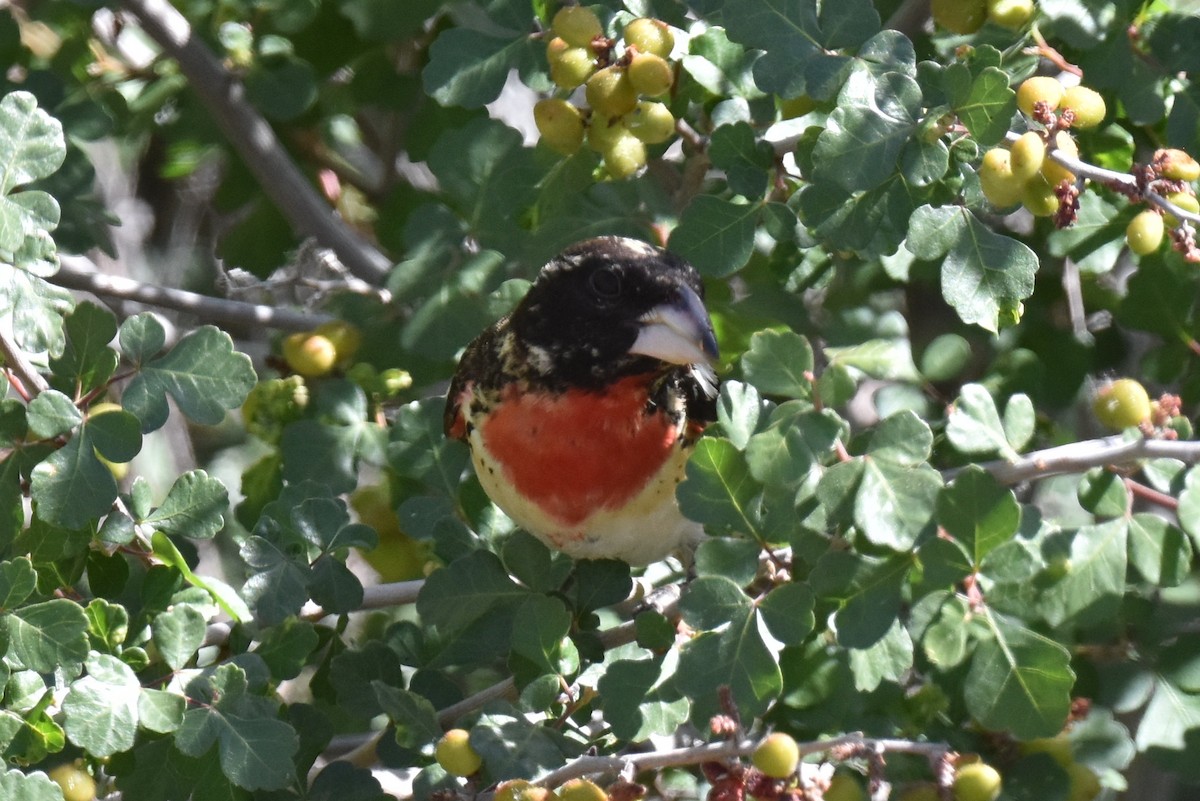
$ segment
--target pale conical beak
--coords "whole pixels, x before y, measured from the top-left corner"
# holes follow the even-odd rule
[[[718,347],[710,318],[698,294],[688,286],[682,286],[673,301],[652,308],[640,321],[642,327],[629,352],[657,358],[670,363],[681,364],[715,364],[719,358]]]

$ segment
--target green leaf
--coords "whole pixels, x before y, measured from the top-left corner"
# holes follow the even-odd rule
[[[449,439],[442,433],[444,402],[440,399],[428,399],[401,406],[391,427],[387,453],[389,466],[401,476],[418,480],[451,497],[457,496],[461,476],[469,461],[469,451],[463,443]]]
[[[569,675],[579,668],[579,659],[574,646],[568,636],[571,628],[571,615],[560,599],[543,595],[530,595],[515,609],[510,662],[518,676],[527,680],[542,674],[560,674]]]
[[[813,351],[806,338],[791,331],[769,329],[756,332],[751,338],[749,349],[742,355],[742,369],[748,381],[762,393],[794,398],[807,399],[811,396],[813,379],[811,374],[814,368]]]
[[[413,747],[434,741],[440,737],[443,730],[437,719],[436,711],[428,699],[421,695],[389,685],[379,681],[373,681],[370,686],[377,696],[379,707],[397,726],[397,739]]]
[[[142,365],[139,373],[128,384],[122,397],[124,408],[141,419],[143,432],[155,431],[166,422],[168,411],[166,396],[170,395],[183,413],[192,421],[207,425],[214,425],[222,421],[227,410],[240,406],[258,379],[248,356],[234,351],[230,335],[212,326],[203,326],[185,334],[168,353]]]
[[[228,506],[228,492],[221,481],[211,477],[203,470],[193,470],[185,473],[176,479],[162,504],[141,522],[148,524],[168,534],[196,539],[211,539],[223,526],[225,513]]]
[[[294,120],[311,107],[317,98],[316,74],[312,64],[288,54],[257,58],[244,76],[246,96],[255,107],[270,119],[280,121]]]
[[[952,592],[943,591],[932,593],[921,600],[913,612],[913,618],[922,620],[923,624],[913,628],[919,638],[926,657],[935,665],[943,669],[953,668],[961,663],[969,653],[967,648],[972,614],[965,601]]]
[[[763,713],[783,688],[779,665],[759,632],[756,612],[747,606],[734,613],[728,624],[718,631],[705,631],[683,645],[680,655],[679,669],[675,679],[679,689],[693,702],[692,719],[697,722],[706,722],[721,709],[719,695],[721,688],[728,687],[743,717],[754,717]]]
[[[867,649],[851,649],[849,654],[850,666],[855,678],[855,689],[861,692],[873,692],[884,680],[896,683],[913,667],[913,643],[907,630],[897,619],[885,635]]]
[[[21,556],[11,561],[0,562],[0,610],[12,609],[20,605],[36,588],[37,576],[28,557]]]
[[[1096,525],[1084,526],[1074,532],[1070,547],[1069,568],[1061,580],[1047,588],[1042,595],[1042,606],[1046,620],[1055,626],[1072,619],[1081,624],[1096,623],[1113,619],[1118,612],[1125,589],[1127,563],[1129,523],[1122,518]]]
[[[686,477],[676,490],[680,509],[688,518],[704,524],[709,531],[716,533],[742,533],[762,539],[759,500],[762,487],[751,477],[744,455],[730,442],[722,438],[707,437],[700,440],[686,467]]]
[[[83,608],[76,603],[65,599],[53,599],[12,610],[4,616],[9,641],[8,660],[16,666],[44,673],[51,673],[58,669],[70,671],[77,670],[88,654],[87,621]]]
[[[751,608],[751,601],[738,585],[726,578],[715,576],[699,577],[689,584],[680,601],[680,610],[684,620],[694,629],[716,629],[736,615]]]
[[[1070,710],[1070,691],[1076,678],[1070,667],[1070,654],[1062,645],[996,614],[988,613],[986,617],[994,638],[981,643],[972,658],[963,695],[970,713],[983,726],[995,730],[1007,730],[1021,740],[1053,736],[1061,730]]]
[[[405,687],[405,677],[399,656],[385,644],[377,641],[369,641],[356,648],[347,649],[332,659],[329,680],[335,691],[338,705],[350,714],[369,719],[388,710],[384,698],[396,699],[389,693],[385,695],[384,691]]]
[[[882,338],[869,340],[850,346],[825,348],[825,354],[830,364],[855,368],[875,378],[888,380],[907,381],[916,381],[920,377],[912,359],[911,346],[907,338]]]
[[[162,351],[166,342],[166,333],[161,323],[150,313],[144,312],[130,317],[123,321],[119,329],[118,340],[121,351],[125,357],[136,365],[140,365]]]
[[[1007,73],[997,67],[987,67],[973,75],[967,65],[959,63],[950,65],[943,73],[944,87],[951,107],[976,140],[982,145],[993,145],[1000,142],[1009,128],[1016,106],[1015,92],[1009,87],[1010,79]]]
[[[713,133],[710,144],[709,154],[714,166],[725,171],[728,184],[734,193],[752,200],[760,199],[768,186],[768,171],[774,163],[774,152],[769,143],[756,139],[754,131],[748,123],[740,122],[719,127]]]
[[[962,453],[973,456],[989,456],[997,453],[1010,460],[1016,459],[1019,455],[1010,444],[994,400],[986,388],[979,384],[966,384],[961,388],[959,397],[955,402],[948,417],[946,432],[951,444]]]
[[[786,645],[799,645],[807,638],[815,626],[814,607],[815,600],[811,587],[802,583],[791,582],[775,586],[758,604],[758,611],[772,636]]]
[[[825,129],[818,138],[813,156],[817,166],[813,176],[815,181],[833,183],[848,192],[866,191],[879,186],[896,171],[900,154],[916,132],[918,125],[917,115],[922,95],[914,78],[898,73],[886,73],[877,77],[862,69],[853,74],[843,89],[836,108],[829,118]]]
[[[908,250],[920,259],[941,262],[942,295],[965,323],[978,325],[988,331],[997,332],[1001,310],[1010,308],[1033,293],[1035,275],[1038,265],[1037,255],[1024,244],[993,232],[966,209],[952,206],[936,207],[926,205],[917,209],[910,219],[907,244]]]
[[[503,709],[483,715],[472,729],[470,744],[483,757],[486,774],[498,779],[539,775],[565,763],[567,755],[574,748],[557,732]]]
[[[516,603],[525,599],[529,592],[515,584],[508,576],[501,563],[493,554],[481,550],[454,561],[446,567],[431,574],[425,582],[417,602],[417,610],[423,621],[449,632],[462,630],[494,608]]]
[[[1159,516],[1146,513],[1132,515],[1129,522],[1129,559],[1134,568],[1148,581],[1156,585],[1165,587],[1176,586],[1184,581],[1189,572],[1193,556],[1192,545],[1181,530]]]
[[[802,0],[730,0],[721,8],[730,39],[767,52],[755,65],[754,73],[756,84],[765,91],[789,98],[808,93],[819,99],[826,99],[832,95],[813,90],[825,83],[824,76],[843,68],[847,59],[833,51],[859,46],[879,30],[880,18],[872,4],[866,0],[821,5],[819,11],[816,4]]]
[[[754,203],[740,203],[708,195],[697,195],[681,215],[679,225],[672,231],[668,245],[670,249],[687,260],[706,277],[721,278],[731,275],[743,267],[749,259],[753,248],[756,226],[762,206]]]
[[[60,786],[43,773],[37,772],[27,774],[16,768],[0,774],[0,796],[11,801],[62,801],[63,795]]]
[[[77,529],[97,519],[108,511],[117,495],[117,486],[110,471],[97,457],[86,425],[61,448],[35,467],[31,476],[31,493],[37,502],[37,515],[48,523],[70,529]]]
[[[53,242],[47,234],[58,226],[59,204],[47,193],[35,190],[22,190],[21,187],[53,173],[62,165],[66,155],[66,147],[61,124],[38,107],[36,98],[28,92],[16,91],[5,95],[0,101],[0,164],[4,165],[0,173],[0,249],[15,256],[13,263],[19,266],[29,266],[45,278],[57,265]],[[27,258],[35,251],[41,251],[31,264]]]
[[[846,551],[829,551],[818,560],[809,579],[813,591],[818,597],[836,600],[840,607],[835,615],[838,643],[849,648],[869,648],[887,633],[898,616],[901,603],[901,588],[913,564],[911,554],[897,554],[886,560],[863,556]]]
[[[717,400],[717,418],[722,434],[732,442],[739,450],[745,448],[751,436],[756,430],[766,408],[766,403],[752,385],[732,380],[721,382],[720,393]]]
[[[119,360],[116,352],[108,345],[115,337],[117,329],[115,316],[109,311],[89,302],[78,304],[64,322],[66,340],[62,355],[49,361],[54,375],[54,384],[65,392],[81,395],[104,385],[115,373]]]
[[[1009,540],[1016,532],[1020,522],[1020,507],[1012,491],[999,485],[991,475],[975,465],[971,465],[956,477],[953,482],[942,489],[937,500],[938,523],[962,545],[975,567],[979,566],[985,556],[999,545]]]
[[[206,631],[206,617],[191,604],[177,604],[157,615],[152,622],[153,641],[167,664],[172,670],[179,671],[189,663],[203,642]]]
[[[767,427],[751,437],[745,449],[747,465],[753,477],[762,483],[788,487],[797,487],[808,479],[819,466],[823,458],[832,452],[843,433],[842,422],[832,412],[819,412],[803,401],[788,401],[772,411]]]
[[[599,680],[597,687],[604,708],[605,718],[616,736],[630,742],[641,742],[655,735],[673,735],[687,720],[690,705],[687,699],[672,691],[669,679],[675,675],[678,658],[677,652],[672,650],[661,656],[650,659],[622,659],[612,662]]]
[[[124,463],[133,459],[141,450],[143,442],[139,421],[135,416],[123,410],[112,410],[91,415],[84,424],[88,437],[96,451],[114,463]]]
[[[441,32],[429,49],[429,61],[422,74],[425,91],[442,105],[454,105],[470,108],[479,108],[497,99],[511,70],[521,64],[533,62],[533,41],[523,33],[514,38],[501,38],[467,28],[450,28]]]
[[[146,689],[141,692],[138,701],[138,718],[141,726],[155,733],[169,733],[175,731],[182,722],[187,702],[182,694],[160,690]]]
[[[1194,732],[1200,728],[1200,695],[1184,692],[1170,682],[1160,679],[1155,682],[1153,693],[1138,724],[1136,742],[1139,751],[1160,748],[1172,751],[1182,751],[1190,753],[1190,743],[1194,737]]]
[[[187,756],[200,757],[216,744],[222,769],[231,781],[246,790],[281,789],[294,779],[292,758],[298,747],[297,735],[291,726],[275,717],[275,703],[246,695],[246,673],[236,665],[224,664],[207,678],[202,688],[189,684],[189,694],[198,694],[198,706],[187,711],[175,736],[176,747]]]
[[[128,750],[133,746],[139,721],[140,684],[134,671],[116,657],[103,654],[92,654],[86,661],[87,675],[72,683],[62,706],[65,719],[64,728],[71,741],[95,756],[106,757]]]
[[[29,353],[60,352],[63,346],[63,318],[75,303],[69,290],[51,284],[31,272],[37,265],[22,264],[21,268],[0,262],[0,323],[12,329],[15,344]],[[53,266],[46,266],[42,271],[48,274],[57,266],[56,260]],[[53,244],[47,235],[46,242]]]
[[[69,397],[51,388],[41,393],[28,404],[27,419],[30,433],[39,438],[49,439],[69,432],[83,421],[83,415]]]

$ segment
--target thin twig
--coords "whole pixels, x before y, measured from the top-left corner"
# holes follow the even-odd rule
[[[23,396],[27,399],[31,399],[50,387],[46,380],[27,359],[22,351],[4,332],[0,332],[0,351],[4,358],[4,362],[10,374],[16,377],[24,386]]]
[[[70,289],[86,291],[98,296],[126,300],[163,308],[168,308],[193,314],[206,322],[249,327],[264,327],[297,331],[310,330],[335,318],[329,315],[213,297],[184,290],[153,285],[97,271],[88,259],[63,255],[59,272],[49,278],[49,282]]]
[[[988,471],[1000,484],[1011,485],[1034,479],[1040,479],[1062,474],[1080,473],[1092,468],[1115,464],[1125,464],[1145,459],[1167,458],[1189,463],[1200,461],[1200,441],[1184,441],[1149,439],[1126,440],[1119,436],[1103,438],[1072,443],[1026,454],[1013,461],[1000,460],[981,463],[974,465]],[[942,476],[948,482],[964,471],[965,467],[943,471]]]
[[[380,284],[391,266],[391,260],[376,248],[361,238],[337,216],[295,166],[268,123],[247,100],[243,84],[225,68],[199,37],[194,36],[186,19],[166,0],[123,0],[123,5],[137,20],[144,31],[176,61],[189,83],[268,195],[298,233],[316,238],[318,242],[334,251],[351,272],[374,284]]]

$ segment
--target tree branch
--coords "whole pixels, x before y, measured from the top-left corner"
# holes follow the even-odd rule
[[[373,284],[380,284],[391,266],[391,260],[348,227],[320,197],[291,160],[269,124],[247,101],[243,84],[226,69],[202,41],[193,35],[187,20],[166,0],[122,0],[123,6],[135,16],[143,30],[166,52],[176,60],[190,84],[267,194],[299,234],[316,238],[318,242],[334,251],[352,273]]]
[[[335,319],[329,315],[309,313],[296,310],[208,296],[184,290],[157,286],[97,271],[88,259],[62,255],[60,271],[49,278],[49,282],[69,289],[86,291],[98,296],[133,301],[144,304],[191,313],[207,322],[300,331],[310,330],[323,323]]]
[[[12,375],[19,379],[24,386],[24,393],[27,399],[31,399],[43,391],[49,388],[48,382],[27,359],[22,351],[4,332],[0,331],[0,352],[3,356],[5,365]]]
[[[1114,464],[1122,464],[1150,458],[1168,458],[1190,463],[1200,462],[1200,441],[1178,441],[1151,439],[1124,440],[1120,435],[1098,439],[1087,440],[1029,453],[1013,461],[996,460],[977,464],[993,476],[999,483],[1007,485],[1063,474],[1080,473],[1092,468]],[[964,471],[965,467],[943,471],[942,476],[948,482]]]

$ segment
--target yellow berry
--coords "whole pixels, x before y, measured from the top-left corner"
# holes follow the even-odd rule
[[[549,98],[538,101],[534,108],[535,123],[543,141],[548,146],[565,155],[570,155],[579,150],[584,138],[584,127],[582,116],[577,108],[567,101],[559,98]]]
[[[1131,250],[1138,255],[1146,255],[1158,249],[1164,239],[1165,229],[1165,223],[1161,214],[1153,210],[1147,209],[1138,213],[1129,223],[1126,230],[1126,241]]]
[[[595,112],[614,117],[623,115],[633,110],[637,103],[637,93],[629,80],[625,70],[616,66],[609,66],[596,72],[587,80],[585,92],[587,101]]]
[[[1034,13],[1034,0],[987,0],[987,11],[988,19],[994,23],[1011,30],[1018,30],[1026,24]]]
[[[1161,175],[1166,179],[1190,182],[1200,178],[1200,162],[1184,151],[1177,149],[1163,149],[1156,151],[1154,161],[1158,164]]]
[[[556,36],[560,37],[572,46],[583,47],[590,45],[593,39],[603,34],[603,29],[599,19],[591,9],[583,6],[565,6],[556,13],[552,21],[552,28]]]
[[[1020,747],[1021,752],[1026,755],[1044,753],[1052,757],[1060,766],[1066,768],[1074,762],[1070,741],[1066,736],[1061,734],[1051,738],[1039,738],[1022,743]]]
[[[630,61],[627,72],[628,78],[637,93],[651,97],[657,97],[667,92],[671,87],[674,81],[674,73],[669,63],[662,57],[648,53],[638,53]]]
[[[551,77],[555,84],[565,89],[573,89],[583,84],[595,71],[595,57],[588,48],[570,46],[563,38],[554,37],[547,45],[547,56]]]
[[[289,366],[297,373],[308,378],[323,376],[331,371],[337,362],[337,352],[333,342],[326,337],[312,332],[298,332],[285,337],[282,346],[282,353]]]
[[[986,0],[932,0],[931,9],[933,20],[942,27],[954,33],[963,35],[973,33],[979,30],[985,22],[987,15]]]
[[[586,779],[572,779],[561,786],[558,790],[559,801],[608,801],[608,794],[596,784]]]
[[[1064,180],[1071,182],[1075,182],[1075,174],[1052,159],[1048,157],[1043,160],[1041,172],[1051,186],[1056,186]],[[1069,157],[1078,158],[1079,152],[1075,140],[1066,131],[1058,131],[1054,138],[1055,150]]]
[[[1014,177],[1021,181],[1027,181],[1040,171],[1045,158],[1045,145],[1040,135],[1032,131],[1021,135],[1011,146],[1010,151],[1011,170]]]
[[[93,801],[96,796],[96,784],[92,776],[78,763],[65,763],[52,768],[48,773],[49,778],[59,785],[63,795],[64,801]]]
[[[1003,148],[993,148],[985,153],[978,172],[981,188],[990,203],[1000,208],[1011,206],[1020,201],[1022,190],[1022,183],[1013,173],[1009,151]]]
[[[501,782],[497,785],[494,797],[494,801],[517,801],[519,793],[523,790],[532,786],[530,781],[522,779],[515,779]]]
[[[1059,210],[1060,202],[1055,190],[1055,185],[1051,184],[1042,174],[1037,174],[1024,185],[1020,200],[1030,212],[1036,217],[1046,217],[1054,215]]]
[[[675,119],[668,108],[662,103],[650,101],[639,101],[638,105],[630,114],[625,117],[624,124],[632,134],[647,144],[656,144],[667,140],[673,135],[675,128]]]
[[[1076,85],[1065,89],[1060,102],[1060,108],[1065,111],[1069,109],[1075,114],[1073,127],[1084,129],[1095,127],[1102,122],[1107,112],[1105,102],[1099,93],[1087,87]]]
[[[751,757],[753,765],[769,778],[782,779],[790,777],[796,770],[800,756],[798,744],[790,735],[782,732],[774,732],[766,737],[756,748]]]
[[[629,133],[622,117],[611,117],[604,115],[593,114],[588,122],[586,132],[586,139],[589,149],[602,154],[610,148],[613,142]]]
[[[1099,423],[1114,431],[1121,431],[1127,428],[1139,425],[1148,419],[1151,413],[1151,405],[1147,390],[1135,379],[1123,378],[1111,382],[1099,389],[1093,401],[1093,411]]]
[[[638,18],[627,24],[624,29],[623,35],[626,45],[635,48],[638,52],[653,54],[663,58],[669,57],[674,45],[674,38],[668,25],[661,20],[646,18]]]
[[[995,768],[983,762],[977,762],[962,766],[956,772],[953,785],[955,797],[959,801],[994,801],[999,796],[1002,786],[1001,776]]]
[[[334,320],[320,325],[314,330],[315,334],[326,337],[333,345],[336,353],[338,365],[344,366],[350,363],[362,344],[362,334],[358,327],[348,322],[341,320]]]
[[[1058,109],[1065,88],[1056,78],[1045,76],[1035,76],[1025,80],[1017,89],[1017,104],[1020,110],[1027,116],[1033,117],[1035,104],[1039,101],[1045,101],[1050,112]]]
[[[1175,192],[1167,195],[1165,199],[1184,211],[1194,214],[1200,214],[1200,202],[1195,195],[1185,192]],[[1174,215],[1166,214],[1166,222],[1169,227],[1174,227],[1179,225],[1180,221]]]
[[[482,766],[482,758],[471,746],[469,742],[469,733],[463,729],[453,729],[446,732],[435,746],[435,756],[437,761],[448,773],[458,776],[470,776],[477,772]]]

